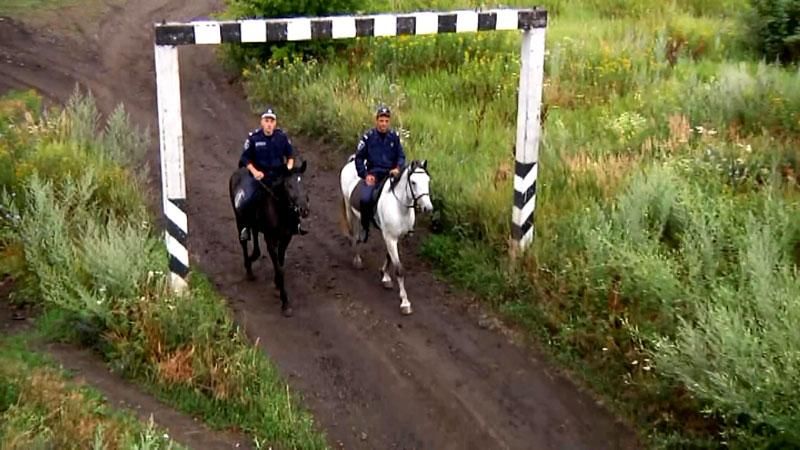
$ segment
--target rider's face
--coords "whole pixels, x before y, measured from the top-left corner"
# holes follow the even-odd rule
[[[265,134],[270,135],[272,134],[276,127],[276,121],[274,118],[268,117],[266,118],[262,118],[261,121],[262,129],[264,130]]]
[[[376,119],[376,126],[378,130],[382,133],[384,133],[388,131],[390,124],[390,118],[385,116],[381,116]]]

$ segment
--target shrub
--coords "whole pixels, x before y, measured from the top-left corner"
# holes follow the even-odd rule
[[[800,3],[795,0],[751,0],[752,6],[752,12],[747,17],[754,41],[753,45],[769,60],[777,60],[785,63],[800,60]]]

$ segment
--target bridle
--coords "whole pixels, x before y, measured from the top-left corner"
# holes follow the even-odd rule
[[[412,205],[404,205],[397,196],[397,195],[394,189],[395,185],[392,185],[391,189],[392,193],[395,197],[399,203],[408,209],[416,208],[420,199],[426,196],[430,196],[429,192],[417,195],[414,191],[410,178],[413,174],[420,173],[427,174],[430,178],[430,175],[425,168],[418,166],[411,166],[404,171],[407,173],[407,189],[409,193],[412,198]],[[421,172],[418,172],[418,169],[421,169]]]

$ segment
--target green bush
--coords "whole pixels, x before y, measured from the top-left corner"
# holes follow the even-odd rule
[[[800,2],[793,0],[751,0],[752,6],[752,12],[747,18],[752,34],[754,46],[769,60],[776,60],[786,63],[800,60]]]

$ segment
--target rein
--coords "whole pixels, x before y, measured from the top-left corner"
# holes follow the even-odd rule
[[[272,197],[275,201],[280,202],[281,199],[278,196],[273,190],[272,187],[268,186],[261,180],[256,180],[262,187],[266,191],[268,195]],[[299,213],[300,209],[292,200],[287,194],[287,200],[288,205],[295,213]],[[281,177],[281,182],[278,184],[282,185],[285,183],[288,177]]]

